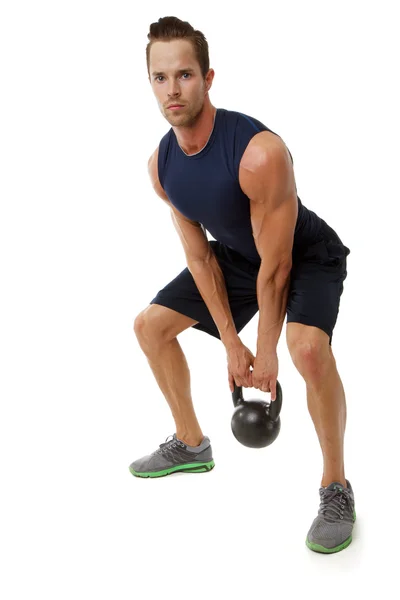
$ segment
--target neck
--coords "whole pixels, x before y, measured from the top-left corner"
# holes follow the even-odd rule
[[[208,101],[205,102],[202,110],[193,124],[188,126],[180,126],[173,127],[179,145],[184,152],[189,155],[197,153],[206,145],[208,140],[211,135],[214,125],[214,121],[216,112],[216,108]]]

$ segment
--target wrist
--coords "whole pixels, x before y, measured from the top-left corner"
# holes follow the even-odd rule
[[[237,333],[231,333],[229,334],[221,335],[221,340],[227,350],[238,346],[242,343]]]
[[[269,332],[258,333],[257,340],[257,351],[261,354],[271,354],[276,353],[280,334],[276,327],[269,329]]]
[[[264,360],[273,359],[277,357],[277,351],[276,349],[272,349],[268,350],[263,349],[261,350],[257,350],[256,357],[256,359],[260,360]]]
[[[257,345],[257,356],[265,356],[276,355],[277,353],[277,344],[273,342],[266,343],[258,342]]]

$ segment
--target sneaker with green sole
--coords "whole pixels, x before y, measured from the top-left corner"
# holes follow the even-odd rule
[[[174,433],[171,439],[166,438],[166,442],[162,443],[156,451],[133,462],[129,467],[130,471],[134,476],[146,478],[149,477],[162,477],[177,472],[197,473],[210,471],[215,465],[212,455],[212,450],[209,437],[205,436],[200,445],[193,447],[178,439]]]
[[[317,516],[314,520],[306,538],[306,544],[312,551],[323,553],[332,553],[340,551],[344,549],[351,543],[353,526],[356,519],[354,495],[350,482],[346,480],[347,488],[338,482],[333,482],[327,487],[321,487],[319,491],[321,501]]]

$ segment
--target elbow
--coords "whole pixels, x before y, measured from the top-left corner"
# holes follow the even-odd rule
[[[274,278],[274,282],[277,288],[282,289],[287,288],[285,287],[289,284],[290,278],[291,268],[283,268],[285,269],[278,270]]]
[[[291,273],[292,267],[292,261],[291,259],[280,265],[278,272],[279,272],[281,277],[285,279],[289,278]]]
[[[213,258],[214,254],[211,247],[205,252],[207,253],[197,256],[192,255],[187,257],[187,267],[191,274],[201,272],[205,268],[209,268]]]
[[[258,276],[267,284],[272,284],[279,288],[284,288],[289,283],[292,266],[292,260],[283,263],[279,263],[273,270],[270,265],[265,265],[261,264]]]

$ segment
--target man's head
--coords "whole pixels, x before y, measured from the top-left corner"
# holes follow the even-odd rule
[[[162,113],[171,125],[178,126],[189,126],[196,122],[198,116],[202,111],[205,99],[212,84],[214,72],[209,66],[208,44],[204,36],[200,31],[194,30],[190,24],[175,17],[163,17],[157,22],[151,24],[148,36],[149,42],[146,49],[147,68],[151,85]],[[175,104],[183,107],[178,109],[169,108]]]

